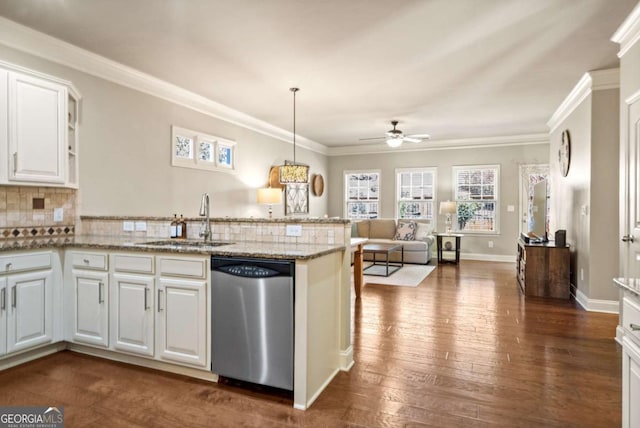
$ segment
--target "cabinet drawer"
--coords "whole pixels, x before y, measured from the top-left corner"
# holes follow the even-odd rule
[[[72,253],[72,266],[78,268],[101,270],[107,270],[107,255],[103,253]]]
[[[159,270],[161,275],[199,278],[206,278],[207,272],[206,273],[207,267],[206,259],[190,259],[182,258],[160,257],[158,262],[159,264]]]
[[[4,256],[0,257],[0,273],[8,273],[18,271],[33,270],[50,268],[52,263],[51,259],[52,257],[51,252],[41,252],[37,253],[17,254],[9,256]]]
[[[625,296],[623,299],[623,309],[622,324],[626,332],[640,345],[640,301],[636,298]]]
[[[117,254],[112,256],[112,263],[115,271],[122,272],[145,273],[150,274],[154,274],[154,257],[149,255],[123,255]]]

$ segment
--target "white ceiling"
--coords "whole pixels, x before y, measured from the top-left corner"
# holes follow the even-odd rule
[[[636,4],[634,0],[218,0],[3,0],[0,4],[1,16],[154,76],[286,130],[292,129],[292,86],[298,86],[296,132],[302,136],[330,147],[361,145],[359,138],[379,136],[389,129],[392,118],[400,121],[398,127],[408,134],[430,133],[433,140],[497,137],[548,132],[546,122],[586,71],[617,66],[617,45],[608,40]]]

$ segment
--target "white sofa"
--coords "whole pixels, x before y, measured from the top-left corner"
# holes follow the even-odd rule
[[[396,243],[403,244],[404,254],[404,263],[427,264],[431,261],[433,247],[435,244],[435,238],[433,235],[433,229],[429,221],[404,219],[399,221],[406,222],[413,221],[419,225],[416,232],[416,236],[414,240],[396,240],[397,221],[394,219],[372,219],[368,220],[362,220],[352,223],[352,237],[363,237],[368,238],[367,244],[382,243]],[[391,261],[400,261],[400,252],[391,254]],[[371,255],[365,253],[365,260],[372,260]]]

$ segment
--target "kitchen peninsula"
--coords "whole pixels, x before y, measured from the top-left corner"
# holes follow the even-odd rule
[[[350,222],[341,219],[212,219],[213,241],[224,241],[225,245],[209,246],[191,236],[186,240],[170,240],[165,233],[168,218],[88,217],[76,228],[85,232],[80,235],[52,238],[42,237],[0,240],[0,282],[0,289],[6,283],[8,293],[14,283],[19,285],[20,275],[42,276],[42,287],[51,297],[51,307],[41,307],[42,319],[49,327],[38,340],[0,352],[0,370],[61,349],[66,349],[215,381],[218,376],[210,372],[211,362],[211,286],[210,257],[218,256],[295,260],[294,345],[294,408],[307,409],[339,370],[349,370],[353,362],[350,334],[350,255],[346,244],[350,237]],[[139,315],[149,317],[143,328],[150,329],[148,339],[127,337],[131,332],[144,329],[118,330],[127,316],[124,307],[140,299]],[[173,328],[168,315],[161,319],[160,314],[171,312],[171,287],[183,287],[174,310],[193,307]],[[121,233],[123,221],[146,221],[146,233]],[[301,225],[301,237],[287,237],[284,229],[291,224]],[[193,320],[193,329],[184,329],[186,320]],[[21,315],[26,317],[33,312],[25,309]],[[27,296],[28,291],[18,290]]]

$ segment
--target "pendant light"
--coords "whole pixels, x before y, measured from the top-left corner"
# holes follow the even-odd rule
[[[290,90],[293,94],[293,163],[288,165],[283,165],[279,167],[279,182],[285,184],[308,183],[309,167],[306,165],[297,164],[295,159],[296,141],[295,119],[296,115],[296,93],[300,89],[293,86]]]

